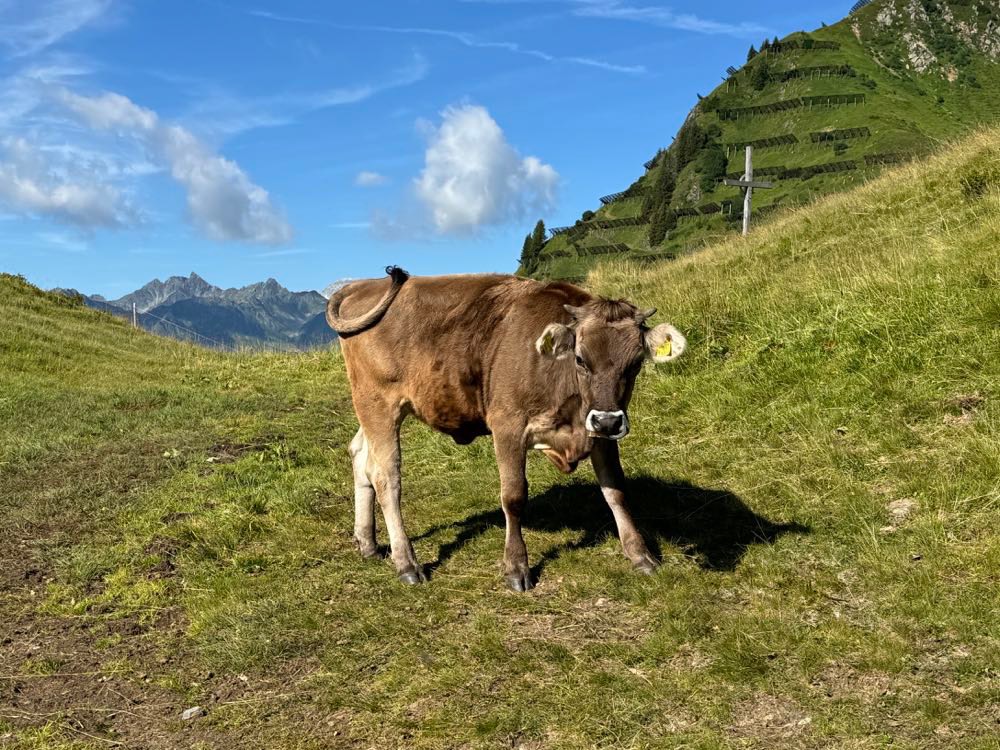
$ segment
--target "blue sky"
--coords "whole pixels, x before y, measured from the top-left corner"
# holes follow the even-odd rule
[[[697,97],[716,86],[728,64],[740,65],[751,42],[835,21],[850,8],[774,0],[753,3],[634,0],[450,0],[358,3],[303,1],[0,0],[0,269],[22,274],[43,287],[65,286],[115,298],[153,278],[196,272],[220,286],[238,286],[273,277],[292,289],[320,289],[336,279],[377,275],[390,262],[420,274],[514,270],[524,235],[540,216],[552,227],[571,223],[601,195],[623,189],[641,173],[642,163],[668,142]]]

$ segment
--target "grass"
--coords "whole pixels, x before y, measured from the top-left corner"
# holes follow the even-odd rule
[[[506,592],[498,570],[503,542],[495,465],[488,440],[462,448],[414,423],[404,433],[404,514],[419,557],[434,569],[426,587],[402,588],[388,562],[362,562],[353,551],[350,467],[345,448],[355,428],[343,366],[337,352],[230,356],[155,338],[6,277],[0,280],[0,353],[5,367],[0,409],[0,608],[0,742],[36,748],[154,747],[660,748],[681,747],[996,748],[1000,640],[1000,510],[998,421],[1000,321],[1000,130],[982,131],[941,155],[770,223],[754,232],[659,266],[603,265],[587,281],[594,289],[654,306],[689,335],[690,354],[675,365],[640,375],[624,457],[638,519],[665,561],[653,579],[632,574],[588,468],[569,480],[533,457],[526,539],[540,585],[527,596]],[[180,712],[195,705],[206,714],[185,723]]]

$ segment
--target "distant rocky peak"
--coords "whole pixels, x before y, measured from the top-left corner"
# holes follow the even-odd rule
[[[157,279],[151,281],[138,290],[121,298],[112,303],[120,307],[129,308],[134,304],[140,312],[146,312],[168,301],[173,302],[198,297],[212,296],[221,292],[219,288],[212,285],[193,272],[188,276],[173,276],[164,281]]]
[[[278,296],[290,294],[292,293],[273,278],[269,278],[265,281],[252,284],[235,291],[247,295],[247,294],[260,297]]]

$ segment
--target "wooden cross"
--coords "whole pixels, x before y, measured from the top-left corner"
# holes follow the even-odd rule
[[[741,187],[744,191],[743,229],[742,233],[745,237],[749,232],[753,188],[769,189],[774,187],[773,183],[768,181],[754,181],[753,176],[752,155],[753,147],[747,145],[746,152],[745,173],[742,179],[736,180],[726,178],[722,181],[725,185]]]

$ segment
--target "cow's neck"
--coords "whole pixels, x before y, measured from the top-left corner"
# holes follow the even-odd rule
[[[569,362],[569,371],[564,367],[553,373],[552,403],[553,408],[532,418],[528,427],[531,446],[542,450],[557,468],[568,473],[576,468],[577,463],[588,456],[592,447],[592,440],[588,435],[585,423],[585,415],[573,364]]]

